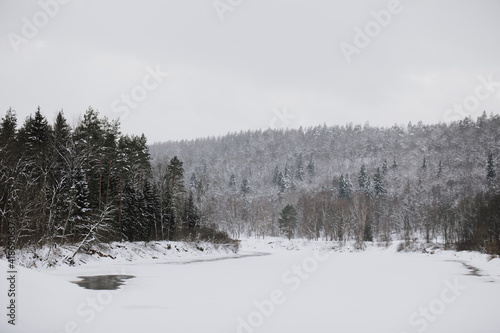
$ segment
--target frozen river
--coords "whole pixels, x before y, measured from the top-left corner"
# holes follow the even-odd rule
[[[392,253],[381,251],[351,252],[314,252],[310,250],[295,251],[278,251],[268,254],[247,252],[237,258],[183,261],[173,264],[159,263],[115,265],[56,269],[45,274],[22,270],[19,275],[19,294],[18,325],[14,328],[3,320],[0,326],[0,332],[36,332],[41,333],[84,332],[197,332],[269,332],[278,333],[329,332],[408,332],[500,332],[500,276],[476,269],[470,262],[465,264],[458,260],[446,260],[441,257]],[[125,276],[118,285],[100,290],[87,289],[74,283],[96,275]]]

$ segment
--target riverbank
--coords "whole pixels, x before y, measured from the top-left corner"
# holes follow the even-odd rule
[[[142,264],[166,262],[179,263],[216,260],[226,258],[236,258],[251,253],[272,253],[302,251],[367,252],[377,252],[402,255],[411,254],[422,256],[432,256],[446,260],[462,262],[467,265],[489,272],[494,276],[500,277],[500,257],[472,251],[461,251],[447,250],[441,245],[434,243],[430,244],[422,241],[415,241],[409,246],[405,245],[403,241],[394,241],[389,243],[365,242],[362,249],[353,242],[335,242],[320,240],[292,239],[291,240],[275,237],[264,238],[242,238],[237,245],[214,244],[205,242],[180,242],[164,241],[142,242],[115,242],[108,244],[95,245],[85,250],[80,250],[74,257],[71,266],[67,258],[72,256],[76,249],[77,245],[66,245],[58,247],[27,248],[22,250],[16,250],[15,265],[36,270],[52,270],[59,267],[100,266],[134,263]],[[0,260],[6,260],[4,255],[0,250]]]
[[[222,244],[214,244],[206,242],[183,242],[161,241],[154,241],[150,242],[116,242],[105,244],[94,245],[87,249],[78,251],[74,256],[71,265],[68,258],[71,258],[77,249],[77,245],[66,245],[55,247],[45,246],[41,248],[27,248],[20,250],[16,250],[14,258],[15,265],[27,268],[39,270],[68,266],[97,265],[117,264],[135,262],[148,263],[158,261],[173,261],[187,259],[192,259],[201,257],[206,258],[215,258],[223,256],[231,256],[236,255],[238,248],[232,244],[228,245]],[[0,253],[0,260],[6,260],[5,255]]]

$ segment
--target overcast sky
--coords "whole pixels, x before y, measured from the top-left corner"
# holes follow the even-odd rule
[[[57,111],[63,109],[70,122],[75,123],[90,105],[109,118],[121,117],[122,132],[129,134],[145,133],[149,142],[197,138],[250,129],[355,123],[378,125],[405,124],[421,120],[425,123],[454,120],[465,115],[476,117],[484,110],[498,115],[500,107],[500,0],[408,0],[396,1],[270,0],[67,0],[48,0],[34,1],[0,0],[0,109],[2,118],[9,107],[16,109],[20,123],[39,106],[51,122]]]

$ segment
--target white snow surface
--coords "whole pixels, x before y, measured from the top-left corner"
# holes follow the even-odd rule
[[[146,263],[161,260],[175,261],[184,258],[194,258],[200,256],[204,258],[230,254],[234,253],[233,247],[226,245],[215,245],[205,242],[190,243],[186,242],[156,241],[149,242],[113,242],[109,244],[94,245],[90,249],[77,251],[77,246],[71,245],[66,245],[59,247],[51,247],[45,246],[41,248],[33,249],[16,250],[15,259],[19,266],[38,269],[52,268],[69,265],[65,259],[72,256],[77,252],[73,259],[74,266],[87,265],[102,265],[133,262],[139,262]],[[0,258],[6,254],[0,253]]]
[[[330,242],[268,238],[242,240],[239,255],[205,245],[204,252],[181,244],[169,243],[185,250],[163,251],[167,243],[151,244],[145,248],[143,243],[115,244],[107,249],[116,258],[90,256],[72,267],[57,264],[52,267],[39,267],[35,270],[18,267],[16,325],[7,324],[7,262],[0,259],[0,271],[5,272],[0,280],[0,301],[4,310],[0,322],[0,332],[52,333],[75,332],[175,332],[272,332],[276,333],[315,332],[408,332],[500,332],[500,259],[479,253],[445,251],[431,247],[420,253],[396,252],[397,242],[388,247],[371,244],[362,252],[349,245],[343,246]],[[77,276],[132,275],[116,290],[88,290],[71,282],[80,280]]]

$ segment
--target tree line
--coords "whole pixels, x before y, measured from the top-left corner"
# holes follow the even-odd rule
[[[399,239],[410,241],[419,238],[465,249],[476,249],[488,252],[500,253],[500,218],[498,206],[500,184],[497,169],[500,152],[500,116],[483,114],[475,120],[468,118],[448,124],[425,125],[421,123],[386,127],[374,127],[369,125],[317,126],[308,128],[248,131],[228,134],[224,136],[153,144],[150,148],[154,165],[173,156],[178,156],[184,161],[189,186],[200,209],[207,218],[234,237],[249,236],[272,236],[301,237],[342,241],[355,240],[361,245],[365,241],[389,241]]]
[[[282,236],[343,241],[354,240],[361,246],[366,241],[389,242],[400,238],[410,242],[416,238],[440,242],[461,249],[475,249],[500,254],[500,184],[497,169],[500,146],[500,117],[484,114],[475,121],[469,118],[449,124],[373,127],[369,125],[319,126],[303,129],[252,131],[233,133],[220,137],[148,145],[145,136],[122,135],[117,121],[111,121],[90,107],[75,127],[70,127],[62,110],[50,124],[39,108],[19,126],[15,112],[10,108],[0,122],[0,239],[5,246],[9,237],[13,237],[18,247],[74,243],[84,247],[94,242],[196,239],[225,243],[242,236]]]
[[[18,127],[16,112],[10,108],[0,122],[0,238],[4,247],[10,235],[17,247],[69,244],[80,244],[79,249],[95,242],[195,239],[229,241],[226,235],[206,224],[195,203],[191,192],[185,189],[183,163],[175,156],[153,174],[148,146],[145,135],[124,135],[120,133],[119,123],[100,116],[96,110],[89,108],[74,129],[70,126],[62,111],[58,112],[53,123],[49,123],[39,108]]]

